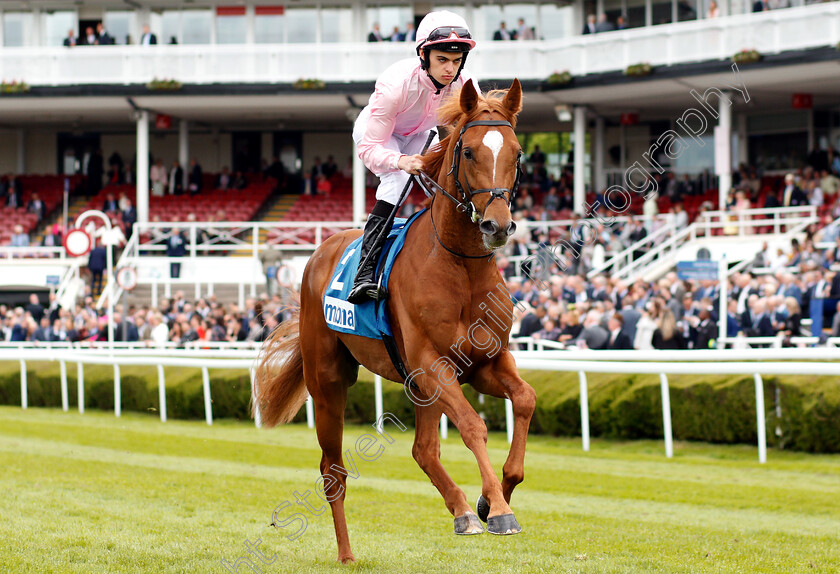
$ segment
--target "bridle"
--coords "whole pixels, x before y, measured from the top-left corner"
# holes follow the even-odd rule
[[[466,191],[460,180],[460,168],[462,141],[464,133],[470,128],[480,126],[501,126],[513,128],[510,122],[502,120],[477,120],[466,124],[461,130],[453,154],[452,165],[447,175],[454,175],[455,184],[461,196],[460,200],[449,193],[425,172],[420,171],[417,180],[428,196],[433,197],[438,191],[455,203],[458,210],[467,214],[473,223],[478,224],[482,223],[482,218],[472,200],[474,196],[488,192],[492,196],[485,206],[485,211],[495,199],[503,199],[509,208],[520,185],[521,171],[521,150],[517,158],[515,182],[512,188],[482,188],[473,190],[465,176]]]

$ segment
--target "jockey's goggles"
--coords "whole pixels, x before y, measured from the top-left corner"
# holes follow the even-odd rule
[[[471,35],[468,29],[464,27],[439,27],[430,32],[427,37],[426,42],[436,42],[438,41],[452,39],[451,36],[454,34],[457,38],[466,40],[471,39]]]

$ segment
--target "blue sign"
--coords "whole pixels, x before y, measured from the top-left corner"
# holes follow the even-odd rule
[[[719,264],[717,261],[703,260],[697,260],[695,261],[681,261],[677,263],[677,274],[679,279],[684,280],[718,280],[718,270]]]
[[[46,278],[46,285],[51,286],[58,286],[60,283],[60,276],[58,275],[47,275]]]

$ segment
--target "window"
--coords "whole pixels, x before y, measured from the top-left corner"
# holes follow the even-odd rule
[[[177,44],[181,41],[181,33],[180,29],[181,15],[180,11],[164,11],[161,18],[162,38],[157,39],[159,43],[167,44],[172,42],[173,38]]]
[[[354,41],[353,34],[352,10],[348,8],[326,9],[321,9],[322,35],[322,42],[330,43],[343,42],[350,42]]]
[[[217,7],[216,12],[216,18],[217,44],[244,44],[246,41],[246,23],[245,6],[240,7]]]
[[[477,40],[492,40],[494,32],[499,29],[502,21],[505,21],[507,30],[511,30],[510,23],[504,20],[502,13],[501,7],[497,5],[484,5],[474,10],[473,22],[471,24],[473,34]]]
[[[63,45],[64,39],[67,38],[69,30],[74,30],[74,36],[77,24],[75,13],[70,11],[58,11],[45,14],[45,35],[44,44],[48,46],[59,46]]]
[[[114,40],[116,44],[128,44],[130,39],[132,43],[138,43],[140,38],[132,38],[131,35],[135,27],[136,14],[131,11],[106,11],[103,24],[106,30]]]
[[[287,25],[287,43],[314,43],[317,41],[318,11],[315,9],[290,9],[286,11]]]
[[[4,45],[8,47],[18,47],[26,45],[26,40],[31,36],[30,32],[32,24],[32,17],[31,13],[19,12],[5,12],[3,16]]]
[[[255,40],[257,44],[280,43],[284,42],[285,24],[285,18],[281,15],[257,15],[255,21]]]
[[[209,10],[186,10],[181,13],[181,43],[186,44],[209,44],[211,41],[211,31],[213,23],[213,13]]]
[[[538,33],[541,39],[548,40],[568,37],[573,36],[576,32],[574,24],[574,8],[571,6],[558,6],[554,4],[542,4],[540,8],[540,20]]]
[[[504,16],[508,30],[514,30],[519,34],[524,33],[520,28],[519,19],[523,20],[522,27],[525,33],[532,34],[535,39],[540,32],[537,28],[537,18],[536,5],[532,4],[509,4],[504,7]]]

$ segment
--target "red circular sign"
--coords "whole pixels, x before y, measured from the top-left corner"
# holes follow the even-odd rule
[[[69,231],[64,237],[63,244],[68,255],[72,257],[78,257],[83,256],[89,253],[92,247],[92,240],[90,235],[82,229],[78,228]]]

